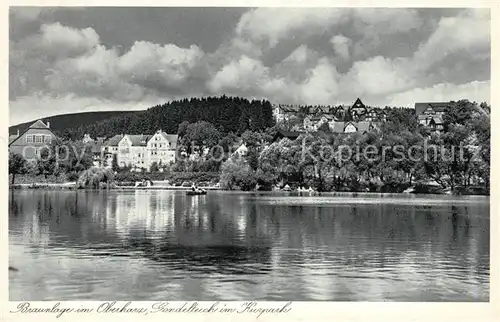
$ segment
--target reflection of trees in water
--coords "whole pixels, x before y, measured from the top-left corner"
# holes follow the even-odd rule
[[[466,267],[470,264],[467,258],[486,258],[489,254],[489,233],[482,236],[481,231],[488,231],[489,220],[477,216],[470,216],[470,206],[446,206],[434,207],[385,204],[377,206],[371,205],[354,205],[330,207],[306,207],[284,206],[280,209],[271,208],[264,205],[258,210],[262,217],[268,217],[272,227],[269,231],[275,238],[279,238],[284,249],[279,260],[285,262],[290,260],[301,261],[313,259],[303,250],[314,246],[318,251],[313,257],[317,260],[329,259],[339,264],[384,267],[388,258],[392,261],[404,258],[409,253],[421,256],[423,262],[432,263],[444,258],[464,258],[464,262],[456,264]],[[475,208],[475,215],[484,213],[486,206]],[[286,252],[286,249],[298,249],[295,253]],[[471,243],[477,246],[471,248]]]
[[[214,265],[230,267],[247,263],[269,263],[272,251],[275,269],[288,262],[298,265],[319,263],[329,260],[343,266],[385,267],[389,261],[402,260],[409,254],[419,254],[422,262],[431,265],[444,257],[460,259],[457,265],[483,271],[489,268],[489,216],[483,216],[488,210],[486,205],[413,206],[388,204],[371,205],[305,206],[275,206],[257,203],[250,195],[209,194],[205,196],[188,197],[181,193],[159,191],[128,193],[81,191],[77,192],[47,191],[17,191],[11,194],[9,226],[26,231],[44,225],[48,231],[38,229],[38,234],[45,234],[50,243],[57,246],[84,247],[100,254],[115,254],[144,256],[159,263],[184,263],[188,266],[199,267]]]
[[[46,235],[52,245],[59,247],[75,247],[92,250],[101,256],[116,255],[141,255],[159,262],[190,262],[193,267],[208,265],[230,266],[236,263],[262,263],[269,260],[269,247],[264,236],[257,233],[258,217],[255,206],[245,202],[231,203],[205,198],[189,198],[184,195],[168,193],[152,193],[118,194],[110,192],[99,192],[85,191],[62,193],[63,192],[37,191],[28,195],[19,195],[12,199],[11,209],[27,208],[27,212],[33,211],[41,220],[30,220],[30,225],[37,226],[43,223],[49,228]]]

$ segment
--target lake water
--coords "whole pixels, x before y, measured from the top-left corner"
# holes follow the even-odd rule
[[[399,301],[489,301],[490,249],[489,197],[475,196],[468,197],[362,194],[325,194],[321,196],[301,196],[283,193],[246,193],[210,192],[204,196],[186,196],[182,191],[68,191],[12,190],[9,202],[9,264],[19,271],[9,271],[10,300],[256,300]]]

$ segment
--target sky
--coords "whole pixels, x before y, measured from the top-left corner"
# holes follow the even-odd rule
[[[334,8],[171,8],[11,7],[9,14],[9,121],[11,125],[53,115],[91,111],[114,110],[139,110],[180,98],[220,95],[241,96],[250,99],[267,99],[276,104],[297,104],[326,105],[351,104],[359,97],[368,106],[414,106],[415,102],[466,99],[490,103],[490,9]]]

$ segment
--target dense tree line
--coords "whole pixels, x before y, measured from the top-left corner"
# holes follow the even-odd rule
[[[248,100],[244,98],[222,96],[220,97],[211,97],[183,99],[152,107],[143,112],[116,117],[99,122],[95,124],[66,129],[59,134],[65,138],[75,140],[83,137],[86,132],[93,137],[108,137],[118,134],[142,134],[153,133],[159,129],[171,133],[177,133],[179,125],[183,122],[194,123],[198,121],[206,121],[211,123],[219,132],[228,133],[232,132],[240,134],[247,130],[258,131],[274,125],[272,106],[268,100]]]
[[[231,188],[235,185],[242,189],[248,189],[258,183],[269,186],[288,184],[298,186],[309,186],[321,191],[392,191],[397,192],[418,182],[436,182],[444,189],[454,190],[458,187],[465,189],[474,184],[479,184],[489,190],[490,178],[490,107],[484,103],[480,105],[462,99],[444,112],[444,131],[437,133],[417,124],[414,114],[404,109],[389,109],[387,121],[379,127],[364,133],[338,134],[322,131],[302,135],[296,140],[283,139],[270,145],[259,153],[258,167],[252,167],[249,159],[229,160],[221,166],[222,171],[221,178],[227,181],[226,187]]]
[[[490,155],[491,151],[490,106],[484,103],[479,104],[465,100],[457,101],[443,114],[444,128],[439,134],[418,123],[413,109],[384,108],[387,120],[368,132],[344,134],[332,133],[325,126],[315,133],[302,134],[297,140],[283,139],[272,143],[273,135],[279,130],[288,129],[286,123],[274,124],[270,102],[249,101],[243,99],[222,97],[179,101],[150,109],[142,116],[134,119],[129,116],[118,118],[96,125],[96,127],[113,124],[114,133],[143,133],[156,131],[158,124],[165,124],[161,128],[171,133],[179,133],[178,149],[183,157],[170,165],[153,165],[149,171],[154,172],[193,173],[219,173],[222,188],[250,190],[260,187],[282,186],[288,184],[295,186],[312,187],[320,191],[399,191],[420,182],[435,182],[443,188],[458,189],[478,184],[490,189]],[[28,164],[19,156],[11,155],[9,162],[9,172],[14,176],[21,173],[40,175],[64,173],[77,175],[92,165],[91,151],[80,141],[62,144],[72,147],[67,158],[58,162],[52,158],[43,157],[34,164]],[[241,144],[245,144],[248,152],[242,156],[233,153]],[[113,159],[113,171],[123,172],[127,169],[118,169],[117,159]],[[104,133],[85,131],[97,137]],[[59,156],[67,152],[59,146]],[[231,107],[240,112],[229,113]],[[186,107],[187,111],[181,112],[181,107]],[[49,155],[57,155],[53,149]]]

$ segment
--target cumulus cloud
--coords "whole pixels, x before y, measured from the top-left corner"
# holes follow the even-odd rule
[[[340,58],[344,60],[348,60],[349,58],[349,47],[351,42],[350,39],[340,34],[332,37],[330,41],[332,44],[335,52]]]
[[[250,98],[266,98],[277,103],[324,104],[350,103],[360,96],[367,104],[412,106],[418,100],[441,100],[465,98],[489,101],[489,69],[482,67],[490,61],[490,15],[488,10],[464,10],[445,16],[425,16],[425,11],[410,9],[391,9],[260,8],[247,11],[232,27],[227,38],[215,51],[206,52],[197,44],[159,43],[138,39],[126,48],[119,48],[91,27],[78,28],[55,22],[39,23],[40,28],[10,42],[9,71],[11,116],[21,121],[28,121],[33,113],[42,115],[103,109],[135,109],[186,96],[217,95],[238,95]],[[41,13],[36,11],[11,13],[18,16],[17,20],[38,20]],[[37,106],[39,112],[29,112],[30,106]],[[397,48],[407,48],[399,53]]]
[[[300,94],[298,101],[307,102],[310,104],[331,104],[335,99],[338,93],[338,85],[337,80],[338,76],[335,66],[331,64],[327,58],[321,58],[315,68],[309,71],[308,70],[309,78],[303,84],[295,85],[297,87]]]
[[[236,32],[239,36],[246,37],[256,41],[268,41],[271,47],[275,46],[281,39],[288,37],[296,31],[301,30],[308,30],[313,33],[316,28],[322,28],[326,26],[340,24],[346,19],[349,9],[324,8],[258,8],[245,13],[240,20],[236,28]]]
[[[231,62],[216,73],[212,79],[208,81],[207,85],[212,93],[228,92],[241,95],[240,94],[247,92],[251,92],[258,96],[267,97],[267,95],[281,91],[285,87],[285,82],[278,78],[273,78],[268,67],[264,66],[261,61],[253,59],[243,55],[238,59]]]
[[[352,67],[343,79],[343,89],[356,93],[360,95],[381,95],[400,91],[408,88],[414,85],[414,75],[411,69],[411,66],[406,59],[391,60],[380,56],[376,56],[364,61],[358,61],[354,63]]]
[[[65,57],[82,54],[95,47],[100,43],[99,35],[92,28],[78,29],[64,26],[59,23],[49,24],[50,25],[45,24],[41,26],[40,47],[47,53]]]
[[[461,12],[456,17],[444,17],[440,19],[438,27],[430,37],[423,43],[415,54],[416,61],[424,68],[430,68],[437,62],[456,52],[463,51],[469,53],[472,57],[476,56],[482,58],[489,57],[490,45],[490,18],[488,9],[476,9],[470,10],[468,9]]]
[[[310,49],[305,45],[300,45],[302,46],[297,47],[289,56],[284,59],[284,62],[289,62],[293,63],[302,64],[306,63],[309,58],[311,57],[312,53]]]

